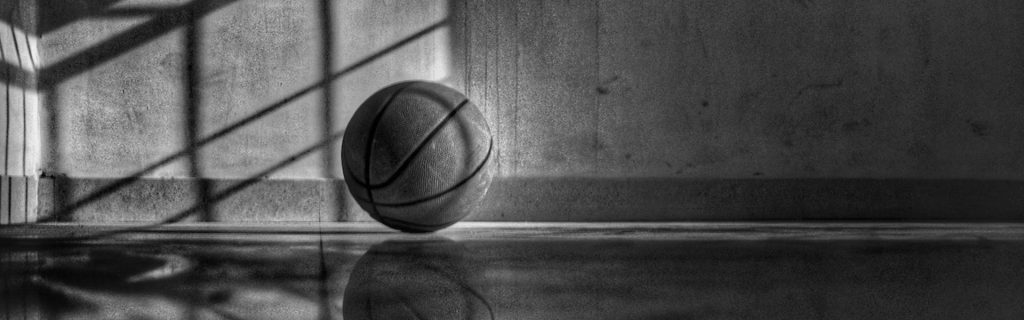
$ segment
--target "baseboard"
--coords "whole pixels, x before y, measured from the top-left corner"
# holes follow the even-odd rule
[[[495,180],[481,207],[467,220],[488,221],[741,221],[830,220],[972,221],[1024,221],[1024,181],[879,179],[698,179],[634,178],[506,178]],[[181,217],[183,221],[269,222],[306,221],[370,221],[369,217],[351,199],[342,180],[232,180],[210,179],[113,179],[45,178],[40,183],[40,217],[46,221],[109,222],[152,222]]]
[[[35,222],[37,218],[38,208],[38,194],[39,180],[37,177],[21,176],[4,176],[0,175],[0,225],[13,224],[19,224]]]
[[[526,220],[557,221],[739,221],[848,220],[1024,221],[1024,181],[893,179],[676,179],[654,178],[617,179],[597,178],[525,178],[505,180],[494,187],[492,200],[477,218],[488,220],[515,220],[520,217]]]
[[[350,197],[342,180],[251,180],[178,178],[174,179],[135,178],[125,179],[67,178],[45,178],[40,184],[40,221],[108,222],[207,221],[240,222],[252,222],[371,221],[370,217],[361,210]]]

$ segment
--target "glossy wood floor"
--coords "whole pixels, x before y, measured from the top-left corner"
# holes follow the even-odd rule
[[[464,223],[438,233],[423,235],[398,234],[373,224],[282,225],[173,225],[121,233],[127,226],[84,226],[51,225],[0,228],[0,319],[1020,319],[1024,318],[1024,226],[1013,224],[683,224],[504,224]]]

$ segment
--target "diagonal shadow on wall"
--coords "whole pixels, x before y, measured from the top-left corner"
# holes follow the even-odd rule
[[[158,37],[183,27],[187,27],[203,16],[207,15],[236,1],[237,0],[208,0],[204,1],[194,1],[184,5],[176,7],[151,11],[157,13],[155,17],[140,25],[124,31],[69,57],[48,65],[40,71],[40,87],[45,88],[51,88],[63,81],[113,59]]]
[[[357,70],[447,25],[449,21],[445,19],[430,25],[404,38],[389,45],[366,57],[343,68],[336,72],[325,75],[322,80],[296,91],[290,95],[266,106],[251,114],[202,138],[198,138],[185,149],[178,151],[109,184],[73,202],[58,205],[54,214],[40,218],[40,222],[67,221],[76,210],[110,195],[138,181],[145,175],[176,160],[184,158],[196,152],[201,148],[283,108],[303,97],[316,91],[324,88],[340,78]],[[266,174],[262,173],[254,175],[243,183],[252,184],[251,182],[261,180]],[[66,198],[60,195],[69,195],[74,193],[70,190],[59,190],[56,199]],[[325,134],[325,139],[333,139],[334,134]],[[58,185],[69,185],[57,180]],[[209,200],[216,201],[218,197],[214,196]],[[191,213],[195,210],[186,210]]]

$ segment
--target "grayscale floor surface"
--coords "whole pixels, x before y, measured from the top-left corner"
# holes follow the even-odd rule
[[[1024,226],[1013,224],[807,223],[646,223],[598,224],[462,223],[434,234],[400,234],[374,224],[214,225],[172,225],[123,233],[129,226],[108,225],[98,226],[44,225],[0,228],[0,319],[619,319],[1024,319]]]

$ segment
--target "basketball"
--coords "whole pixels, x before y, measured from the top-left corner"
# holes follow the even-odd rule
[[[476,106],[459,91],[437,83],[411,81],[390,85],[371,95],[354,113],[344,133],[342,145],[342,163],[345,182],[358,204],[376,220],[392,228],[407,232],[432,232],[449,226],[471,214],[486,193],[491,181],[491,166],[493,154],[493,142],[485,119]]]
[[[469,251],[460,243],[446,239],[430,239],[426,240],[404,241],[393,240],[372,246],[355,264],[350,273],[342,297],[342,314],[344,319],[495,319],[494,312],[490,302],[481,289],[483,282],[483,271],[478,264],[474,264]]]

